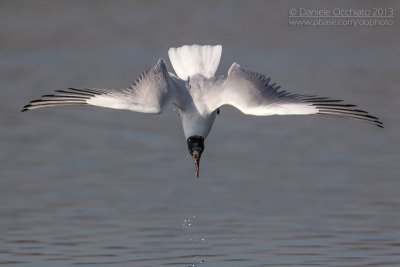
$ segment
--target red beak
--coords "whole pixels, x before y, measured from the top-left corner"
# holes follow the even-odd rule
[[[199,161],[195,161],[195,165],[197,178],[199,178]]]
[[[199,152],[195,151],[193,151],[192,156],[193,159],[195,164],[196,171],[196,175],[199,179],[199,165],[201,154]]]

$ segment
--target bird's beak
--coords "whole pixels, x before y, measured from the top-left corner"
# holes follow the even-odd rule
[[[196,174],[199,179],[199,164],[201,156],[201,153],[198,151],[193,151],[192,153],[192,157],[194,161],[196,170]]]
[[[187,141],[189,152],[192,157],[195,164],[196,172],[197,177],[199,177],[199,164],[202,153],[204,150],[204,139],[202,136],[198,136],[194,135],[195,136],[190,136],[187,140]]]

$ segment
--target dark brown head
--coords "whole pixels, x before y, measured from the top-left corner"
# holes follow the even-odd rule
[[[195,136],[190,136],[187,140],[187,141],[189,152],[193,159],[195,164],[196,172],[197,177],[199,177],[199,164],[202,153],[204,149],[204,138],[201,136],[193,135]]]

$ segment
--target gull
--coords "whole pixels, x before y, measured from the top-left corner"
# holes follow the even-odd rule
[[[312,114],[334,116],[357,119],[383,128],[383,123],[377,118],[351,104],[344,104],[343,101],[314,95],[298,94],[287,92],[271,81],[266,75],[244,69],[238,63],[233,63],[229,69],[226,77],[222,76],[216,77],[215,73],[220,61],[222,50],[222,45],[186,45],[178,48],[171,47],[168,52],[171,64],[177,75],[168,71],[165,62],[160,58],[154,67],[142,73],[130,87],[123,89],[106,89],[70,88],[62,90],[56,90],[54,94],[43,95],[40,99],[34,100],[23,108],[22,112],[33,109],[47,107],[69,105],[90,105],[116,109],[123,109],[137,112],[159,114],[170,104],[177,107],[181,120],[190,155],[193,159],[196,171],[196,176],[199,177],[199,169],[200,159],[204,149],[204,142],[210,131],[221,106],[230,105],[238,109],[245,114],[258,116],[281,115],[307,115]]]

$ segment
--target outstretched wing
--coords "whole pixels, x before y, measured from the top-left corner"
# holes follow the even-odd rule
[[[128,88],[120,90],[108,89],[83,89],[69,88],[65,90],[55,90],[56,94],[44,95],[39,99],[32,101],[21,110],[23,111],[45,107],[68,105],[91,105],[117,109],[123,109],[146,113],[161,113],[165,105],[171,101],[179,101],[175,90],[178,90],[180,81],[178,78],[169,76],[164,61],[160,59],[154,67],[142,73],[134,83]],[[174,84],[178,86],[170,86]]]
[[[245,114],[262,116],[273,115],[317,114],[320,115],[327,115],[345,117],[357,119],[373,124],[379,127],[384,127],[378,118],[370,115],[366,111],[355,109],[356,105],[347,104],[343,104],[341,100],[337,100],[311,95],[303,95],[290,93],[284,90],[279,90],[280,86],[270,83],[270,79],[264,75],[246,70],[242,68],[234,62],[228,71],[228,75],[224,81],[216,84],[208,89],[205,93],[203,101],[206,104],[209,111],[213,111],[223,105],[231,105],[237,108]]]

